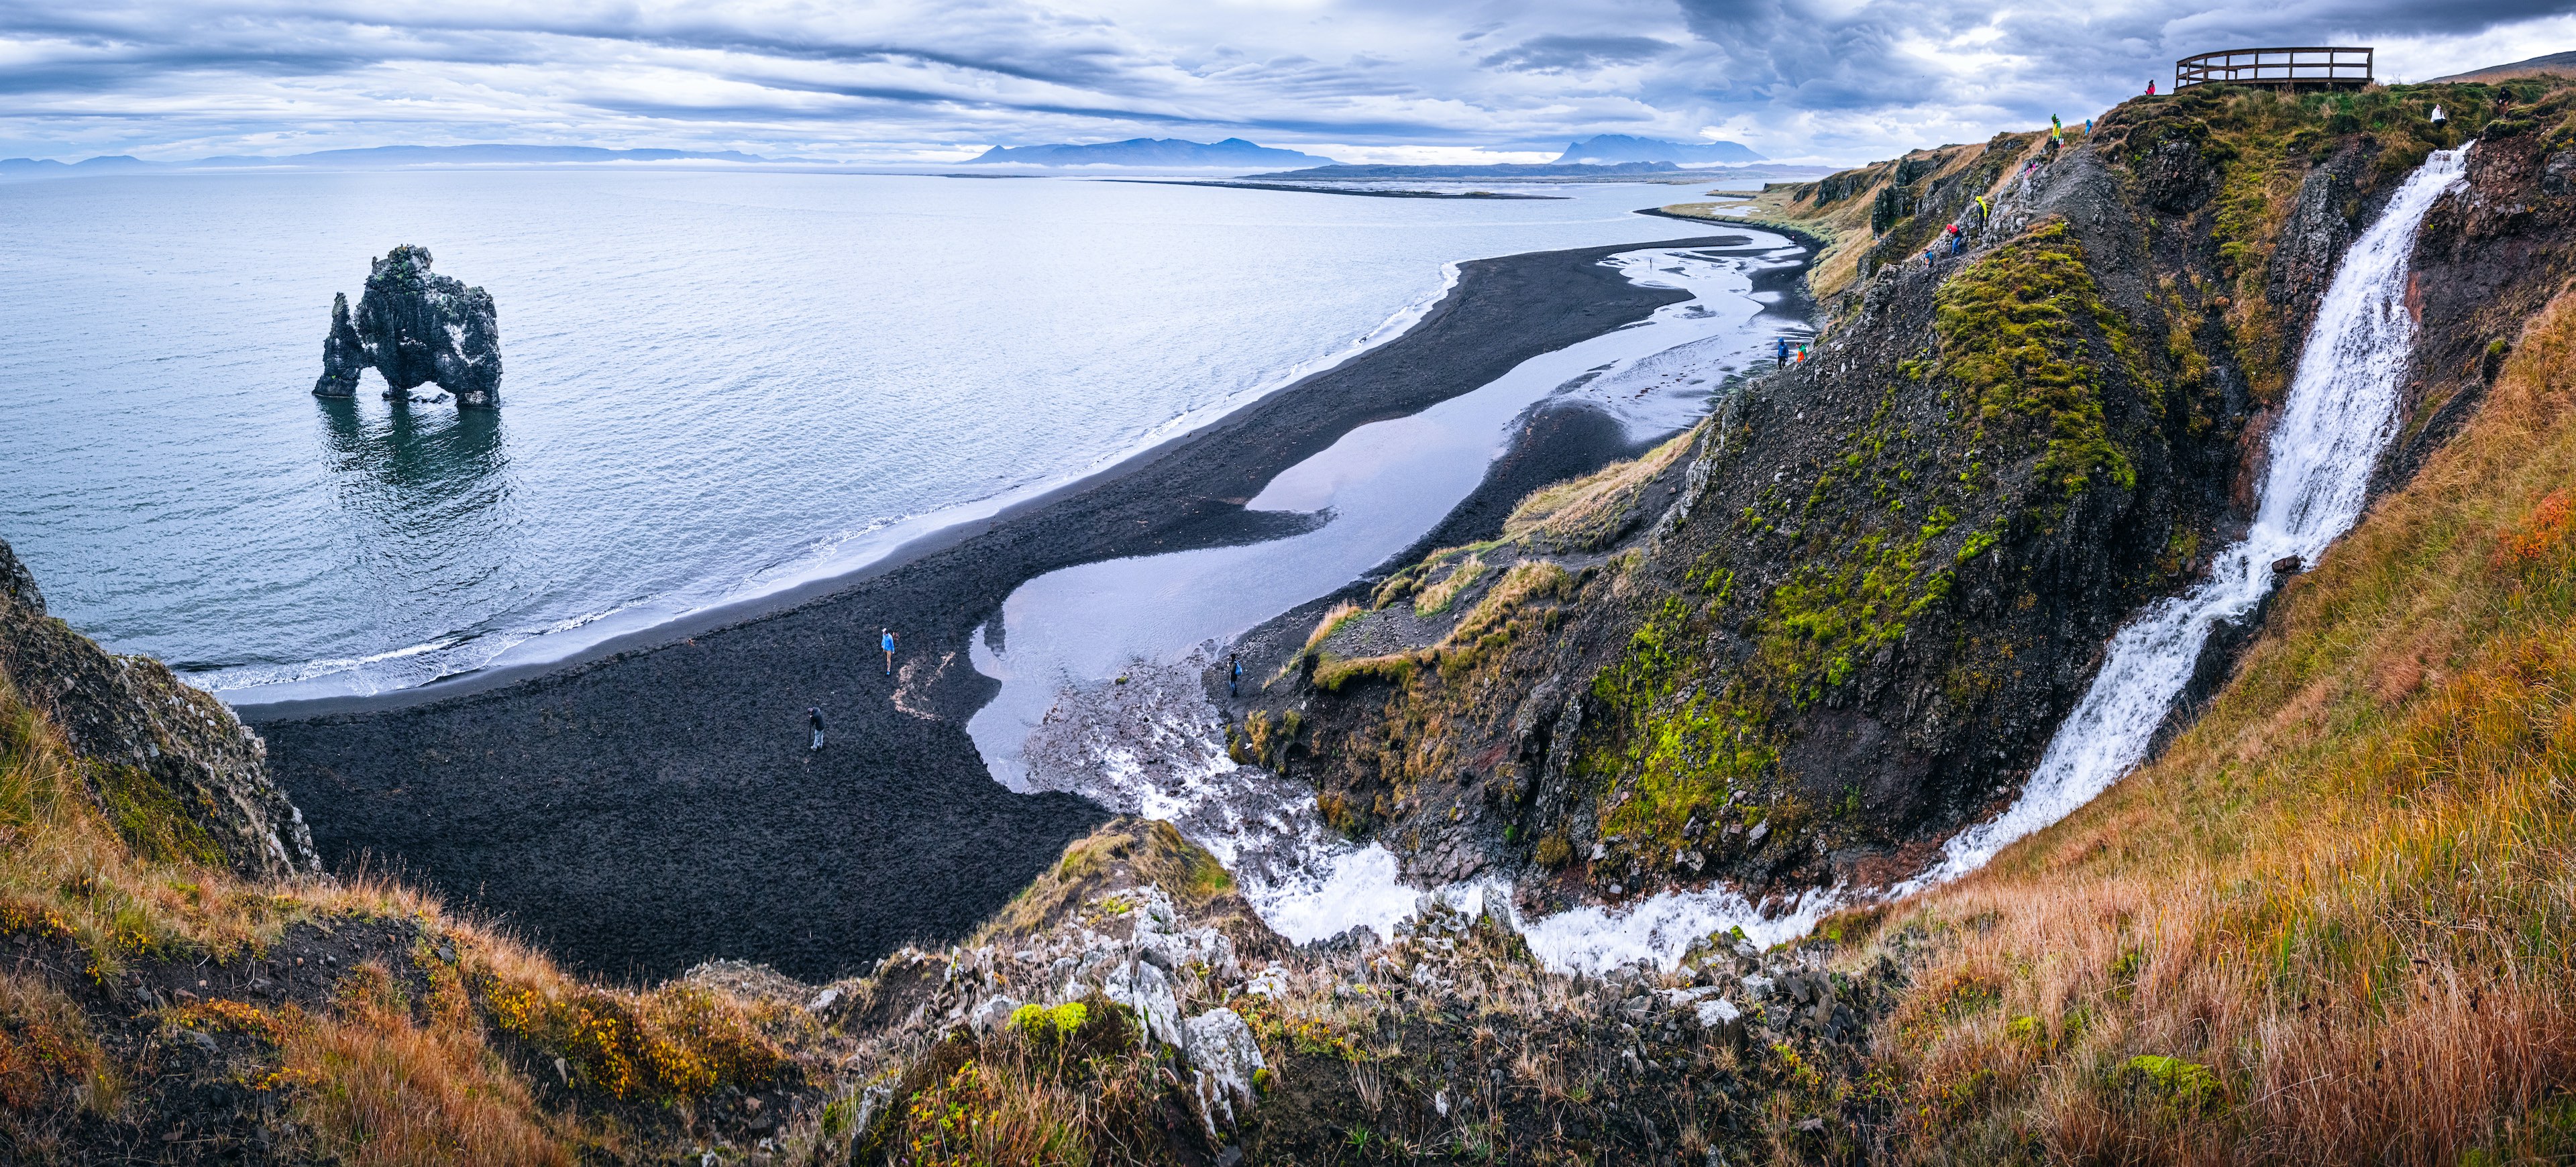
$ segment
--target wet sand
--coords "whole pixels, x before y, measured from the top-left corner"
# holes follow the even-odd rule
[[[303,811],[328,863],[390,867],[510,923],[573,964],[610,976],[661,977],[718,955],[765,962],[807,979],[848,973],[904,942],[953,940],[982,920],[1106,814],[1072,795],[1015,796],[991,780],[963,725],[996,686],[969,665],[964,640],[1021,582],[1075,563],[1276,538],[1311,520],[1242,509],[1270,478],[1365,423],[1409,414],[1493,380],[1523,360],[1645,318],[1687,292],[1636,286],[1596,261],[1621,251],[1743,243],[1743,236],[1709,236],[1469,261],[1451,293],[1407,333],[1069,491],[957,531],[786,606],[717,627],[682,625],[626,641],[622,651],[539,673],[360,699],[243,709],[269,741],[272,769]],[[1597,428],[1533,426],[1506,459],[1571,472],[1608,453]],[[1504,473],[1461,506],[1489,512],[1525,474]],[[824,751],[806,750],[805,708],[819,705],[831,727]],[[882,624],[900,634],[896,676],[884,677],[875,635]],[[1548,434],[1573,440],[1580,454],[1556,453]]]

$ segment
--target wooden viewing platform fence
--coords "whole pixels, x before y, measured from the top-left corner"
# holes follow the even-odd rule
[[[2303,47],[2295,48],[2252,48],[2215,51],[2177,60],[2173,90],[2204,84],[2229,84],[2279,87],[2294,90],[2304,86],[2323,89],[2364,87],[2372,83],[2375,49],[2368,47]]]

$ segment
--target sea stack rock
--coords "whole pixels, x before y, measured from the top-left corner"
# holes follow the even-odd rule
[[[496,309],[492,297],[483,289],[431,271],[432,258],[428,249],[404,244],[374,262],[357,310],[351,314],[344,294],[336,295],[324,353],[324,370],[314,389],[316,396],[353,397],[362,370],[372,365],[385,378],[388,398],[405,398],[419,385],[433,382],[454,395],[460,407],[497,407],[501,372]]]

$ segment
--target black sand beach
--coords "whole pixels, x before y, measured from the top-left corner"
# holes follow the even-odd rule
[[[1743,236],[1714,236],[1523,255],[1464,263],[1459,285],[1414,328],[1385,345],[1302,381],[1082,489],[1029,507],[797,607],[484,690],[439,699],[437,687],[381,701],[245,708],[269,743],[273,772],[303,810],[328,861],[343,870],[369,858],[507,920],[571,962],[600,973],[654,978],[716,955],[762,961],[807,979],[850,972],[905,941],[955,939],[1014,894],[1104,812],[1068,795],[1014,795],[990,780],[963,724],[995,687],[968,664],[965,638],[1024,580],[1079,562],[1271,538],[1297,517],[1248,513],[1241,506],[1273,476],[1364,423],[1405,415],[1485,384],[1525,359],[1639,320],[1685,292],[1636,287],[1597,260],[1646,247],[1738,245]],[[1490,513],[1502,491],[1534,472],[1559,477],[1614,454],[1596,426],[1531,426],[1526,444],[1558,433],[1582,451],[1515,447],[1526,470],[1497,475],[1460,509]],[[897,677],[882,677],[875,635],[882,624],[901,635]],[[808,705],[819,705],[831,726],[827,748],[809,754],[803,727]]]

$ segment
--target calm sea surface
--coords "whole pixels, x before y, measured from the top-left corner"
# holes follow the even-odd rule
[[[1340,353],[1442,287],[1444,262],[1549,248],[1691,236],[1705,229],[1626,213],[1697,193],[1689,187],[1566,187],[1567,201],[1405,200],[1088,181],[721,173],[449,172],[121,177],[0,185],[0,533],[32,567],[56,614],[120,651],[153,653],[220,691],[290,682],[304,692],[380,690],[472,668],[542,633],[697,608],[813,568],[894,523],[1072,476]],[[506,370],[499,412],[384,403],[372,372],[354,403],[311,397],[332,293],[360,291],[370,258],[401,242],[430,247],[438,270],[491,290],[499,307]]]

